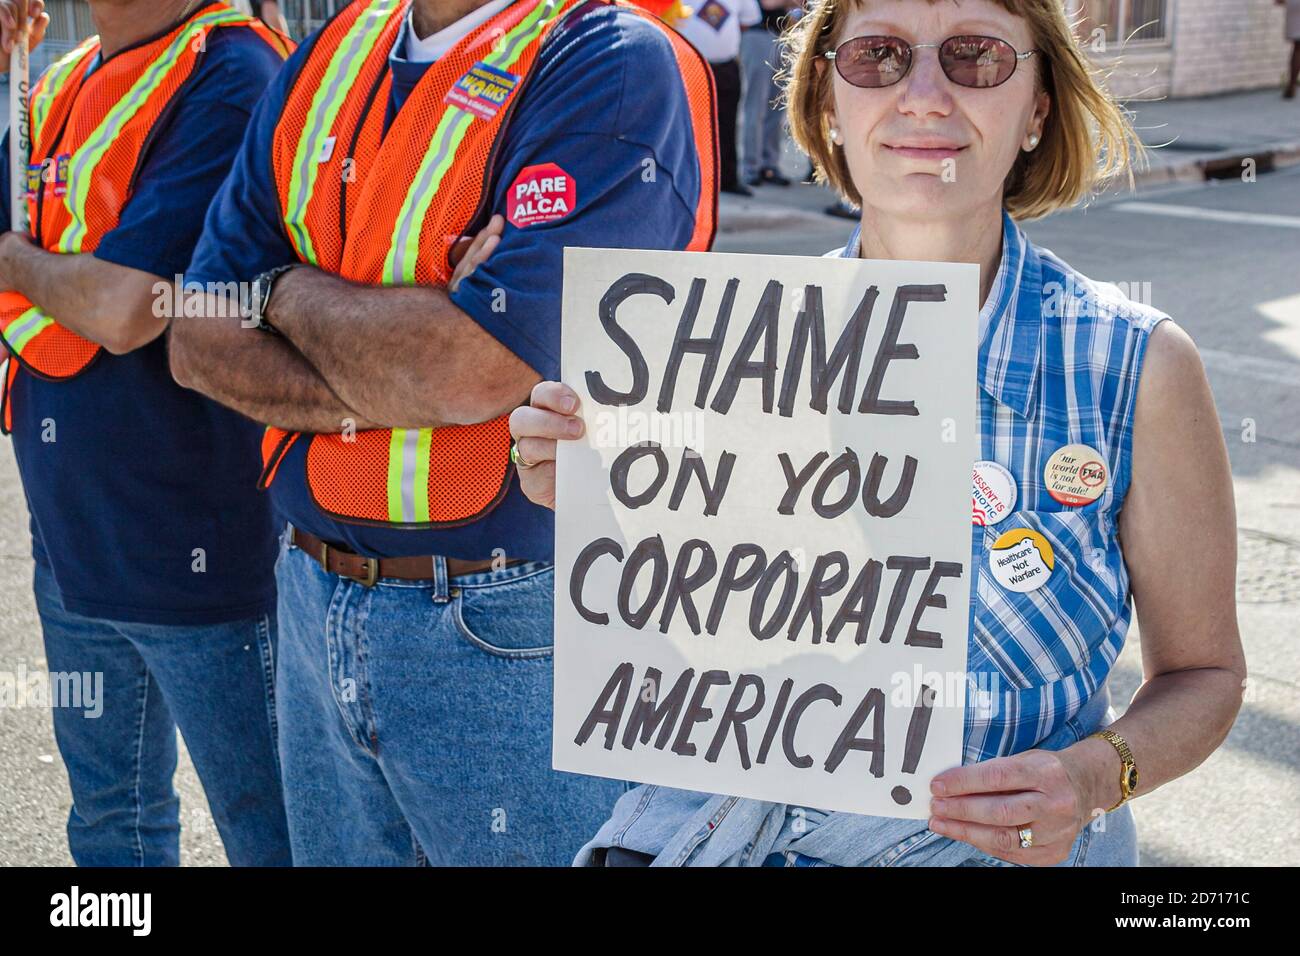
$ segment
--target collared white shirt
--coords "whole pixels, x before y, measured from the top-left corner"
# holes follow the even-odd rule
[[[508,7],[513,0],[492,0],[440,30],[423,38],[417,37],[413,24],[413,13],[408,13],[403,30],[405,43],[401,58],[408,61],[425,63],[436,61],[470,32]]]

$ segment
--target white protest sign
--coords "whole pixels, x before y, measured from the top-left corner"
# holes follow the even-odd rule
[[[928,817],[928,782],[935,773],[961,762],[971,581],[971,474],[977,454],[976,399],[977,266],[966,264],[570,248],[564,258],[562,379],[581,395],[585,437],[559,443],[557,460],[554,763],[557,769],[842,811],[915,818]]]

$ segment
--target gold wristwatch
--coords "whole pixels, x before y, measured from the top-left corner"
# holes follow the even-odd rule
[[[1108,729],[1096,732],[1091,735],[1104,739],[1110,743],[1119,754],[1122,764],[1120,780],[1121,798],[1115,805],[1107,809],[1106,813],[1115,810],[1130,798],[1138,786],[1138,771],[1132,753],[1123,737]]]

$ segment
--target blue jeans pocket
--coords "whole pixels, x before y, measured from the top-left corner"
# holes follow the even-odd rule
[[[1076,836],[1066,859],[1055,866],[1066,867],[1083,866],[1091,834],[1089,828],[1085,826]],[[1015,863],[992,856],[979,850],[974,856],[960,865],[965,866],[1014,867],[1025,867],[1029,864]]]
[[[514,659],[547,659],[553,655],[553,596],[554,568],[550,563],[529,562],[497,571],[468,575],[453,579],[451,590],[453,619],[460,635],[473,646],[491,655]]]

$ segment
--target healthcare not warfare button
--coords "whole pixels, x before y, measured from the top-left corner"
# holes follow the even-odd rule
[[[1088,445],[1082,444],[1071,444],[1061,448],[1051,455],[1044,469],[1045,486],[1052,498],[1068,507],[1077,507],[1087,505],[1098,499],[1105,490],[1108,480],[1108,470],[1100,452]]]
[[[972,495],[972,524],[982,526],[994,525],[1007,517],[1014,507],[1018,496],[1016,482],[1009,470],[995,461],[981,460],[974,464]]]
[[[1031,529],[1019,528],[1004,532],[994,543],[989,554],[990,571],[1001,586],[1015,592],[1026,593],[1036,590],[1046,583],[1054,568],[1054,553],[1051,545],[1043,535]]]
[[[576,189],[573,179],[560,167],[554,163],[545,163],[524,168],[512,184],[508,194],[508,218],[510,223],[518,229],[537,223],[558,220],[569,214],[576,204]]]

